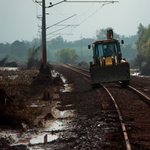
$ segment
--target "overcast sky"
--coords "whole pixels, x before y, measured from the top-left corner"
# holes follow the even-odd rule
[[[50,39],[54,38],[59,35],[63,36],[64,39],[68,41],[78,40],[82,38],[92,38],[96,36],[96,30],[99,30],[103,28],[112,27],[117,34],[128,36],[137,34],[137,28],[141,22],[144,26],[148,26],[150,23],[150,0],[120,0],[117,2],[112,4],[103,3],[74,3],[64,2],[51,8],[47,8],[46,12],[50,14],[46,16],[46,23],[47,27],[55,24],[61,21],[67,19],[66,21],[60,23],[48,29],[47,30],[47,39],[52,40]],[[37,16],[41,17],[42,11],[42,7],[31,0],[0,0],[0,43],[11,43],[17,40],[26,40],[30,41],[37,37],[41,36],[41,20],[37,19]],[[46,5],[47,7],[51,1],[54,4],[62,0],[46,0]],[[108,4],[104,6],[103,4]],[[66,18],[72,17],[69,19]]]

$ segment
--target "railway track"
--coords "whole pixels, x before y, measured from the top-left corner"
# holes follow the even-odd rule
[[[149,105],[150,105],[150,96],[148,96],[148,95],[144,93],[139,90],[138,90],[130,85],[128,85],[126,86],[135,92],[140,95],[144,98],[143,101]],[[79,72],[84,75],[90,78],[90,74],[88,69],[82,69],[78,67],[71,66],[69,67],[70,69],[73,68],[72,70],[77,71],[75,72]],[[68,67],[69,66],[63,65],[64,67]],[[118,83],[121,85],[121,82]]]
[[[126,94],[125,95],[127,95],[129,91],[133,93],[138,93],[138,95],[144,103],[149,104],[150,104],[150,100],[149,96],[146,95],[140,91],[136,89],[131,86],[129,86],[126,88],[121,88],[121,86],[117,83],[113,83],[109,84],[107,83],[102,85],[108,93],[112,100],[117,111],[121,126],[123,135],[124,137],[124,142],[126,146],[125,146],[127,150],[131,150],[132,145],[133,145],[138,142],[141,142],[142,145],[144,145],[143,142],[144,140],[147,144],[150,138],[149,136],[146,140],[146,138],[144,138],[144,134],[142,132],[141,135],[142,137],[138,136],[137,138],[134,132],[136,131],[134,129],[131,133],[129,129],[131,127],[131,123],[129,126],[129,124],[132,120],[137,119],[137,118],[133,116],[133,119],[130,115],[130,114],[125,115],[125,110],[122,111],[122,106],[119,101],[119,100],[115,101],[117,100],[115,99],[119,99],[116,93],[115,93],[118,89],[118,87],[122,89],[122,90],[118,92],[122,92]],[[85,76],[87,81],[88,79],[90,82],[90,74],[88,70],[75,67],[71,66],[63,65],[63,67],[65,67],[81,74]],[[97,93],[101,94],[100,88],[98,88],[96,89]],[[104,106],[106,106],[108,104],[104,102]],[[130,120],[126,122],[127,119],[126,119],[127,117]],[[124,98],[127,100],[127,97],[125,96]],[[141,139],[143,138],[143,140],[137,140],[141,138]],[[139,145],[139,149],[144,149],[140,147]],[[133,144],[130,144],[130,140],[131,142]],[[146,144],[148,145],[149,148],[150,146],[150,145]],[[119,105],[116,104],[120,103],[119,104]],[[125,120],[123,119],[124,118],[125,118]],[[111,94],[110,92],[111,90]],[[123,96],[123,94],[121,95]]]
[[[80,73],[84,75],[89,78],[90,78],[90,74],[88,69],[82,69],[78,67],[71,66],[63,65],[64,67],[68,67],[67,68]],[[143,101],[148,104],[150,105],[150,96],[148,96],[148,95],[144,93],[129,85],[126,86],[131,89],[135,92],[139,94],[144,98]],[[119,82],[120,84],[121,86],[121,82]]]

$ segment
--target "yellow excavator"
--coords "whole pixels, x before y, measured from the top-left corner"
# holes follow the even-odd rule
[[[121,81],[123,87],[127,86],[129,84],[130,76],[130,72],[129,63],[125,61],[127,60],[124,58],[122,58],[121,50],[119,40],[117,39],[113,39],[113,31],[114,30],[111,29],[107,30],[107,40],[102,40],[93,42],[92,49],[93,47],[93,62],[90,62],[90,70],[91,82],[93,87],[97,87],[99,84],[104,83],[110,82]],[[91,44],[87,47],[90,49],[91,48]],[[124,42],[122,39],[121,43],[124,44]]]

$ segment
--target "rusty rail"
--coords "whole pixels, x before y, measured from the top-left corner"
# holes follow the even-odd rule
[[[144,100],[143,100],[146,104],[150,105],[150,96],[149,96],[142,92],[138,90],[130,85],[127,85],[127,87],[128,87],[140,95],[144,97]],[[79,67],[69,66],[78,70],[82,70],[81,71],[89,73],[89,70],[78,68]],[[122,81],[118,82],[121,83],[121,82]],[[77,72],[77,71],[76,70],[76,72]],[[86,74],[86,76],[87,76],[87,75]],[[90,76],[89,75],[89,77],[90,77]]]
[[[131,150],[131,146],[129,140],[126,128],[124,123],[123,122],[123,118],[120,111],[118,106],[115,100],[108,89],[103,85],[102,84],[103,87],[107,92],[111,98],[117,111],[118,116],[120,121],[121,126],[124,138],[126,147],[126,150]],[[83,70],[80,68],[69,66],[62,64],[63,67],[67,68],[83,75],[89,78],[90,78],[90,76],[89,71],[84,70],[86,69]],[[82,72],[86,72],[89,74],[84,73]],[[97,91],[98,93],[98,90]]]

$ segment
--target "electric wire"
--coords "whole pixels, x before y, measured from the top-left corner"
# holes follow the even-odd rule
[[[89,11],[92,6],[93,6],[94,2],[90,5],[90,7],[85,11],[86,12],[81,15],[84,15]]]
[[[52,32],[47,34],[48,35],[52,34],[59,31],[64,29],[68,27],[69,26],[66,26],[62,28]]]
[[[80,25],[90,18],[91,17],[101,9],[103,9],[101,8],[105,5],[104,4],[93,13],[89,16],[79,23],[79,25]],[[94,4],[92,4],[87,11],[80,16],[81,17],[83,17],[88,11],[92,6]],[[70,34],[74,31],[76,27],[75,27],[71,30]],[[66,36],[64,37],[66,37],[70,36],[68,35]],[[78,17],[78,16],[77,15],[77,17]]]
[[[54,24],[46,28],[47,29],[51,28],[52,27],[61,23],[77,15],[75,14],[65,19]]]
[[[111,2],[109,0],[109,2],[105,4],[101,4],[103,5],[91,14],[87,16],[89,17],[86,17],[86,14],[90,12],[89,11],[92,7],[94,3],[94,0],[93,2],[87,10],[81,15],[79,16],[81,17],[77,16],[76,17],[74,20],[78,18],[85,18],[79,21],[79,25],[81,25],[82,24],[90,18],[100,10],[101,10],[103,6],[108,5],[108,4],[113,3],[113,1]],[[69,34],[70,34],[75,30],[76,26],[66,25],[66,27],[59,29],[51,33],[47,34],[48,35],[56,32],[64,29],[65,28],[70,27],[68,28],[72,28],[72,29]],[[55,8],[53,7],[55,10],[56,11],[61,15],[64,16],[62,13]],[[42,6],[39,2],[32,0],[33,2],[39,4],[41,6]],[[53,25],[49,27],[55,26]],[[37,10],[37,5],[36,8]],[[38,9],[37,12],[38,14]],[[69,36],[68,34],[67,36]]]
[[[87,17],[81,22],[80,21],[80,25],[90,18],[91,17],[100,10],[101,10],[104,5],[103,5],[93,13]]]
[[[86,18],[82,21],[78,24],[80,25],[90,18],[99,11],[103,8],[103,6],[107,5],[113,2],[109,2],[105,4],[101,4],[103,5],[99,8],[93,13]],[[92,4],[86,12],[81,15],[81,16],[85,16],[85,15],[92,6],[94,4]],[[69,33],[72,33],[76,27],[74,27],[72,31]],[[68,36],[69,36],[69,35],[68,34]]]
[[[64,15],[54,7],[51,7],[56,10],[54,11],[56,11],[61,15],[65,17],[65,15]]]

